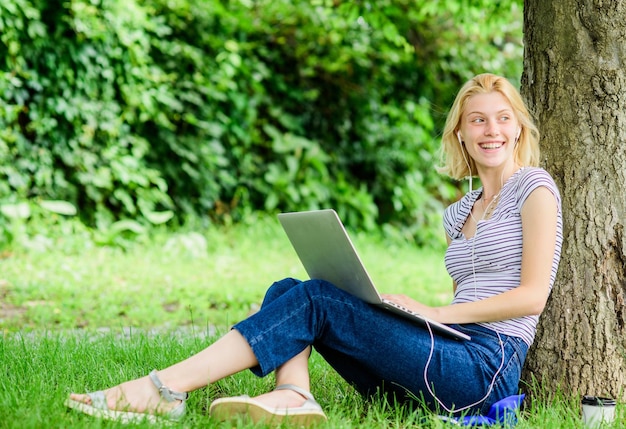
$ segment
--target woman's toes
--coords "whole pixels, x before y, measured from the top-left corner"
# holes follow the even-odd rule
[[[91,405],[91,399],[89,395],[85,394],[70,393],[70,399],[74,400],[75,401],[83,403],[87,405]]]
[[[138,379],[123,383],[117,386],[102,391],[106,406],[110,410],[123,411],[141,413],[165,413],[181,403],[175,400],[171,403],[164,402],[158,391],[148,377]],[[89,394],[84,394],[70,393],[70,399],[83,404],[94,406],[93,401]]]

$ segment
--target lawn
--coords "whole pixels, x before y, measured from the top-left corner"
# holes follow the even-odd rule
[[[272,281],[286,276],[307,278],[298,260],[276,220],[260,220],[247,225],[175,234],[163,232],[127,243],[124,248],[97,246],[84,236],[64,235],[38,250],[5,252],[0,262],[0,328],[3,333],[0,349],[0,428],[83,427],[117,427],[116,423],[99,421],[66,410],[62,403],[70,391],[94,390],[147,374],[152,368],[161,368],[186,357],[203,348],[231,325],[257,309],[266,288]],[[451,299],[450,281],[445,272],[441,250],[420,250],[408,244],[363,234],[352,234],[355,244],[376,283],[385,291],[409,294],[429,304],[443,304]],[[363,428],[447,427],[444,423],[426,414],[386,406],[383,401],[365,402],[314,353],[311,363],[313,392],[329,417],[328,428]],[[206,415],[211,399],[224,395],[257,394],[272,388],[272,376],[262,379],[245,372],[193,393],[189,402],[189,414],[179,427],[219,427]],[[558,398],[552,402],[532,402],[522,416],[518,428],[582,428],[577,398]],[[243,421],[234,427],[252,427]]]
[[[157,234],[149,240],[137,240],[124,248],[96,246],[86,238],[64,237],[42,250],[6,252],[0,262],[0,327],[5,331],[48,329],[107,328],[135,327],[226,326],[239,320],[257,308],[267,287],[274,281],[286,277],[307,278],[305,273],[287,238],[275,219],[266,219],[244,226],[174,234]],[[409,293],[431,304],[441,304],[450,300],[450,281],[446,275],[441,251],[422,251],[403,243],[392,244],[363,234],[354,234],[354,241],[373,278],[385,291]]]

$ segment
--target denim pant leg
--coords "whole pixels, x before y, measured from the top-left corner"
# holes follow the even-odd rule
[[[410,321],[366,303],[324,281],[314,280],[303,282],[292,279],[285,279],[276,283],[269,289],[259,312],[234,326],[248,341],[260,365],[252,370],[258,375],[265,376],[312,344],[337,372],[361,393],[368,396],[379,392],[391,394],[398,400],[423,399],[426,405],[441,412],[445,408],[457,410],[470,406],[466,411],[485,413],[493,402],[517,392],[520,373],[526,351],[525,344],[517,338],[501,335],[502,343],[493,331],[477,325],[461,325],[456,327],[472,336],[472,341],[459,341],[436,335]]]

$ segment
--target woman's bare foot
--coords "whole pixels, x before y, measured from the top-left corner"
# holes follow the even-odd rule
[[[305,397],[293,390],[287,389],[282,390],[274,390],[258,396],[254,398],[254,399],[272,409],[293,408],[297,408],[302,406],[306,400]]]
[[[109,410],[153,414],[164,414],[179,405],[181,401],[168,402],[163,399],[152,381],[147,376],[138,379],[126,382],[108,389],[104,390],[107,405]],[[69,399],[88,405],[93,405],[92,400],[89,395],[72,393]]]

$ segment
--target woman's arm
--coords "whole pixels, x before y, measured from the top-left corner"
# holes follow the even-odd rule
[[[441,323],[469,323],[498,321],[530,315],[539,315],[544,309],[549,293],[549,288],[557,231],[557,204],[551,191],[544,187],[538,187],[528,197],[524,203],[521,213],[522,227],[522,259],[520,285],[504,293],[475,302],[455,304],[439,307],[428,307],[404,295],[385,295],[386,299],[391,299],[408,308]]]

